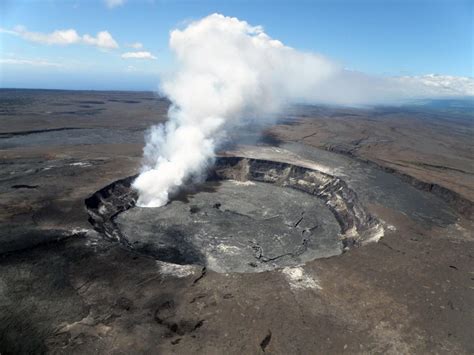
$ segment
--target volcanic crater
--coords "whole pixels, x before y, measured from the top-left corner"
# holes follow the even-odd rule
[[[106,238],[117,241],[126,247],[164,262],[185,265],[200,265],[216,272],[259,272],[289,266],[300,265],[315,259],[339,255],[352,247],[377,238],[384,232],[380,222],[366,211],[355,193],[342,179],[317,170],[282,162],[234,156],[217,157],[214,165],[208,172],[206,181],[189,187],[174,196],[166,206],[155,208],[144,208],[136,206],[137,192],[130,186],[136,175],[116,181],[96,192],[85,201],[91,225]]]

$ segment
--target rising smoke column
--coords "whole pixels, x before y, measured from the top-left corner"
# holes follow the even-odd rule
[[[145,164],[139,176],[132,185],[139,192],[138,206],[158,207],[167,203],[169,195],[190,179],[199,176],[207,166],[213,162],[216,147],[225,131],[245,118],[266,117],[277,112],[282,106],[297,102],[352,105],[400,102],[408,98],[431,96],[436,96],[437,90],[433,85],[431,78],[414,79],[404,78],[379,78],[344,69],[338,64],[319,55],[299,52],[266,35],[262,28],[234,18],[213,14],[189,25],[183,30],[172,30],[170,37],[170,47],[177,59],[177,70],[162,82],[161,90],[171,101],[167,124],[151,128],[144,151]],[[473,80],[468,78],[466,90],[474,91]],[[442,94],[450,93],[443,89]]]
[[[199,174],[214,158],[215,148],[222,130],[238,121],[244,116],[275,113],[283,104],[292,99],[293,93],[305,88],[301,85],[310,75],[312,85],[325,80],[338,68],[323,57],[298,52],[267,36],[260,27],[254,27],[237,19],[214,14],[192,24],[183,30],[171,31],[170,46],[177,58],[179,68],[174,75],[163,81],[161,91],[172,101],[167,124],[152,128],[145,149],[145,159],[147,165],[132,186],[139,191],[138,205],[152,207],[163,206],[168,200],[169,194],[191,177]]]

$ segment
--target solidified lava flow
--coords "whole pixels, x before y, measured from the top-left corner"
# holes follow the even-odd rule
[[[98,191],[85,201],[93,227],[109,239],[116,240],[127,247],[165,262],[201,265],[218,272],[258,272],[281,267],[299,265],[314,259],[337,255],[351,247],[377,237],[382,230],[381,224],[365,210],[354,193],[342,179],[315,170],[286,163],[240,157],[219,157],[204,183],[195,185],[173,197],[167,205],[159,208],[142,208],[134,206],[138,194],[130,187],[135,176],[119,180]]]

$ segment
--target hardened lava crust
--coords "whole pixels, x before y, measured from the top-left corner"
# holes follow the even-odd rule
[[[217,158],[214,167],[210,170],[206,181],[173,197],[167,205],[159,208],[142,208],[136,206],[137,192],[130,186],[136,175],[119,180],[99,190],[85,201],[91,223],[97,231],[109,239],[117,241],[126,247],[151,256],[158,260],[178,264],[201,265],[218,272],[259,272],[281,267],[300,265],[314,259],[338,255],[350,248],[378,238],[384,230],[379,221],[368,213],[359,201],[356,193],[341,179],[317,170],[281,162],[234,156]]]
[[[450,100],[415,106],[356,108],[303,105],[289,108],[260,135],[253,125],[231,133],[236,144],[226,148],[218,154],[236,158],[218,159],[216,171],[223,175],[174,197],[164,208],[134,208],[135,192],[129,187],[134,175],[141,167],[145,132],[151,125],[166,121],[170,102],[150,92],[115,92],[0,89],[0,354],[72,353],[247,354],[361,354],[474,354],[474,309],[473,278],[474,222],[471,214],[474,199],[473,142],[473,101]],[[256,271],[269,268],[284,247],[293,255],[276,259],[282,267],[266,272],[214,272],[211,268],[247,268]],[[336,256],[319,258],[297,266],[282,266],[319,253]],[[249,266],[247,258],[233,265],[237,245],[258,267]],[[298,184],[314,171],[315,188]],[[186,245],[188,253],[177,253],[172,241]],[[333,214],[326,202],[330,200],[340,203]],[[196,244],[185,244],[185,231]],[[224,254],[230,264],[218,264]],[[273,253],[265,242],[280,248]],[[345,242],[350,251],[340,254]],[[350,249],[352,241],[363,246]]]

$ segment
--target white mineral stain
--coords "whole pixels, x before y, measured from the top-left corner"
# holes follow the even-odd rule
[[[156,262],[159,267],[159,272],[164,275],[169,276],[180,278],[184,278],[193,275],[195,272],[196,267],[191,265],[181,265],[164,262],[160,261],[156,261]]]
[[[248,181],[244,181],[230,180],[230,183],[231,181],[234,185],[241,186],[251,186],[255,185],[255,183],[249,180]]]
[[[321,290],[322,288],[319,283],[319,280],[307,274],[302,267],[286,267],[281,270],[283,274],[289,283],[290,287],[294,290],[315,289]]]
[[[237,252],[241,251],[240,250],[238,247],[230,245],[222,244],[218,244],[216,248],[219,251],[223,253],[234,254]]]
[[[383,236],[384,238],[384,228],[382,224],[378,224],[372,229],[370,237],[363,242],[365,243],[378,242]]]
[[[77,162],[69,164],[70,166],[74,166],[85,167],[91,166],[91,164],[87,162]]]

